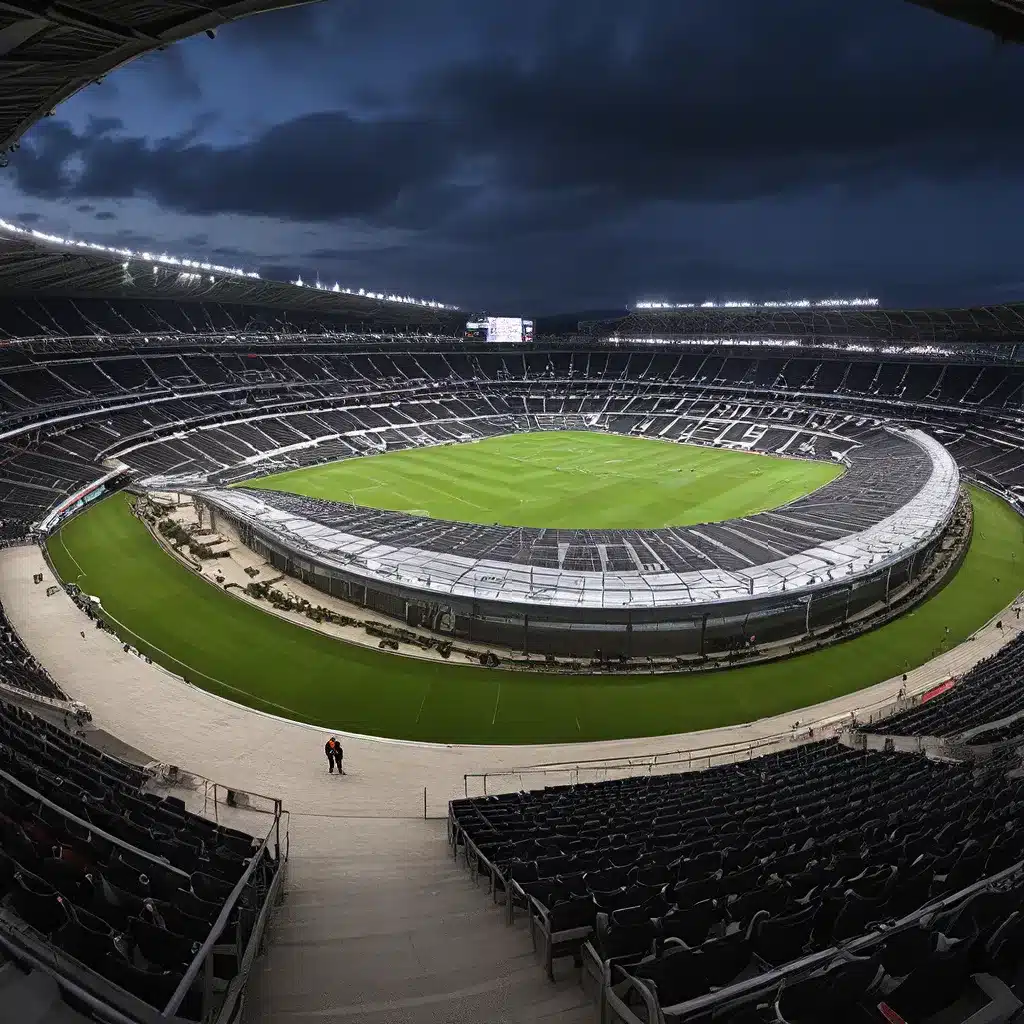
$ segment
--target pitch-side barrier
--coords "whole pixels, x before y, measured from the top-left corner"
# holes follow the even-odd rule
[[[509,790],[511,783],[524,790],[541,786],[572,785],[632,776],[643,773],[653,774],[703,770],[822,739],[834,737],[849,729],[862,727],[919,704],[922,696],[936,684],[933,678],[911,689],[902,697],[888,697],[848,712],[801,723],[796,727],[757,738],[639,755],[623,755],[568,762],[544,762],[507,770],[464,774],[464,794],[468,797]]]

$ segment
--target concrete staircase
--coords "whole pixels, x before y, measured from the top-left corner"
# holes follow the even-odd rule
[[[276,911],[267,954],[257,965],[249,982],[245,1024],[346,1021],[355,1024],[506,1024],[594,1024],[598,1007],[579,987],[578,973],[567,959],[556,964],[558,983],[547,982],[524,923],[509,928],[483,888],[476,888],[461,861],[456,865],[445,840],[445,822],[293,815],[293,845],[286,902]]]

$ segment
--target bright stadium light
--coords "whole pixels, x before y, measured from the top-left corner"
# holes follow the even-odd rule
[[[864,297],[862,298],[831,298],[818,300],[804,299],[762,301],[764,302],[730,300],[726,301],[707,300],[699,304],[700,309],[781,309],[858,307],[876,307],[880,304],[877,298]],[[662,301],[642,301],[635,304],[633,308],[637,310],[679,310],[698,308],[696,303],[673,303]]]
[[[137,252],[131,249],[106,246],[96,243],[66,238],[34,229],[25,228],[0,218],[0,230],[69,248],[82,249],[123,257],[127,260],[139,259],[156,264],[161,264],[242,278],[261,280],[259,273],[238,268],[178,257],[164,253],[158,255],[147,252]],[[330,288],[317,282],[316,288],[341,294],[359,296],[389,302],[423,306],[434,309],[455,311],[459,307],[430,300],[394,294],[344,288],[337,284]],[[306,286],[301,277],[292,284]]]
[[[256,272],[214,264],[204,264],[191,260],[184,260],[164,254],[158,255],[123,248],[106,246],[96,243],[67,238],[34,229],[27,229],[0,218],[0,229],[49,243],[71,248],[84,249],[124,257],[128,259],[137,258],[149,262],[199,267],[238,277],[260,278]]]
[[[456,311],[459,307],[442,303],[437,301],[417,298],[391,293],[369,291],[363,288],[355,289],[342,287],[337,281],[332,287],[322,283],[318,280],[310,286],[299,276],[292,284],[301,287],[312,287],[319,290],[394,303],[398,303],[422,306],[435,309]]]
[[[878,343],[802,338],[759,338],[743,336],[703,336],[685,337],[681,336],[665,337],[608,335],[600,339],[617,345],[637,345],[700,346],[719,345],[735,347],[764,348],[821,349],[866,354],[881,354],[902,356],[913,355],[946,358],[955,358],[963,355],[963,351],[953,347],[930,344],[895,344],[891,342]]]

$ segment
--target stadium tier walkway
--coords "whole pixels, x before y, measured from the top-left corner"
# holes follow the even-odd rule
[[[56,581],[37,548],[28,546],[0,550],[0,601],[30,650],[69,696],[90,706],[95,725],[159,761],[178,765],[228,785],[281,797],[293,813],[332,813],[345,816],[424,818],[424,787],[429,817],[444,817],[449,800],[465,794],[464,774],[515,771],[531,765],[605,758],[634,758],[734,744],[739,756],[746,756],[746,746],[776,736],[791,744],[793,724],[845,718],[852,712],[894,699],[903,681],[898,677],[822,704],[751,723],[674,736],[552,745],[462,745],[432,744],[347,735],[343,731],[347,775],[343,781],[327,775],[323,749],[327,731],[246,708],[193,686],[159,666],[126,652],[113,636],[97,629],[62,590],[47,598],[46,589]],[[1010,639],[1024,623],[1006,610],[1003,630],[990,623],[970,640],[908,673],[907,688],[911,694],[962,673]],[[521,782],[529,787],[566,781],[524,773]],[[496,782],[495,789],[520,788],[519,775]],[[31,583],[35,572],[44,575],[41,585]]]
[[[525,928],[505,928],[502,911],[473,886],[462,862],[451,859],[444,821],[395,821],[347,822],[301,815],[292,821],[293,842],[286,901],[275,913],[268,953],[251,979],[245,1024],[290,1024],[301,1021],[343,1021],[358,1024],[422,1024],[476,1022],[500,1024],[594,1024],[597,1010],[570,970],[562,970],[557,985],[548,983]]]
[[[257,712],[214,696],[127,652],[110,634],[97,630],[61,589],[49,598],[45,590],[55,581],[37,547],[0,550],[0,601],[30,650],[70,696],[90,706],[95,726],[158,761],[178,765],[229,786],[281,797],[291,812],[291,857],[288,898],[276,916],[269,949],[253,974],[245,1024],[288,1024],[315,1021],[361,1024],[420,1024],[485,1020],[505,1024],[579,1024],[595,1020],[595,1009],[568,969],[555,986],[546,982],[525,930],[504,928],[501,914],[450,858],[443,819],[450,798],[464,794],[463,773],[511,769],[530,764],[705,748],[716,743],[747,743],[789,731],[795,721],[817,721],[892,699],[902,682],[898,677],[847,697],[757,723],[680,736],[556,746],[445,746],[355,737],[344,738],[346,777],[328,776],[323,752],[324,731]],[[1002,631],[989,624],[971,640],[908,674],[911,693],[963,672],[1017,634],[1018,623],[1011,611]],[[525,775],[521,784],[534,787],[563,780]],[[505,777],[494,789],[519,788],[520,779]],[[33,573],[43,573],[43,584],[32,584]]]

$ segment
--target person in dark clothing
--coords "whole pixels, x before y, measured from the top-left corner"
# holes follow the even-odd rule
[[[333,775],[336,764],[340,775],[344,775],[343,762],[343,750],[336,738],[332,736],[325,745],[325,753],[327,757],[329,765],[329,773]]]

